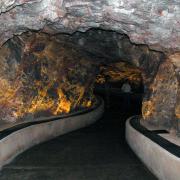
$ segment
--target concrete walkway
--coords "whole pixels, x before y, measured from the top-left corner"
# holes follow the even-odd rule
[[[125,120],[130,114],[123,114],[112,106],[111,109],[107,110],[102,119],[95,124],[89,127],[73,132],[32,148],[16,158],[12,163],[3,168],[0,174],[0,180],[156,180],[156,179],[137,158],[127,145],[124,138],[124,126]]]

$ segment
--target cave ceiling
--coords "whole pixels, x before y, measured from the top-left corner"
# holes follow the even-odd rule
[[[50,33],[60,33],[64,32],[68,33],[72,33],[76,31],[85,31],[91,28],[98,28],[111,30],[128,35],[131,41],[138,44],[147,44],[153,49],[168,52],[180,51],[180,4],[179,0],[168,1],[164,0],[122,0],[55,0],[1,0],[0,5],[0,21],[1,25],[0,30],[0,39],[1,45],[8,39],[13,36],[29,30],[39,30]]]

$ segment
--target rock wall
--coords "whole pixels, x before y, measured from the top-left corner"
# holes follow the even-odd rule
[[[171,61],[173,64],[176,76],[178,83],[178,88],[176,100],[175,109],[175,119],[177,126],[178,131],[178,135],[180,135],[180,53],[175,53],[177,54],[174,54],[169,57]]]
[[[162,129],[172,130],[176,129],[177,131],[178,120],[177,118],[178,112],[175,113],[176,106],[178,106],[178,101],[177,103],[178,97],[179,85],[178,78],[176,72],[176,68],[172,62],[172,56],[168,58],[161,64],[153,81],[148,88],[145,95],[143,105],[142,111],[143,113],[143,123],[146,125],[151,125],[155,127],[155,128]]]
[[[16,37],[8,41],[0,50],[0,120],[11,121],[15,121],[23,118],[27,120],[56,115],[69,112],[77,109],[90,107],[94,102],[94,98],[92,88],[96,77],[97,65],[83,55],[84,54],[75,47],[65,42],[58,42],[56,38],[48,36],[47,34],[41,33],[26,33],[21,36]]]
[[[66,32],[71,33],[77,31],[85,31],[90,28],[99,28],[113,30],[121,33],[126,34],[130,37],[131,41],[140,44],[147,44],[152,48],[158,50],[170,52],[180,51],[180,5],[179,0],[169,1],[165,0],[111,0],[48,0],[1,0],[0,5],[0,39],[1,45],[15,34],[19,34],[28,30],[41,30],[45,32],[52,33]]]

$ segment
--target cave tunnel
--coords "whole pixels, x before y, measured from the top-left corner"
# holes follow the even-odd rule
[[[95,1],[56,1],[16,1],[0,2],[0,21],[3,25],[0,29],[0,166],[0,180],[79,180],[83,179],[96,180],[129,180],[133,179],[144,180],[176,180],[180,179],[180,97],[179,89],[180,85],[180,41],[178,28],[174,27],[179,17],[175,10],[170,17],[164,9],[165,5],[158,2],[149,15],[149,9],[152,2],[148,5],[142,1],[143,9],[147,6],[147,14],[142,10],[142,6],[128,2],[126,8],[123,0],[119,5],[120,1],[103,2]],[[171,25],[174,29],[174,33],[170,32],[167,26]],[[173,7],[177,10],[180,6],[175,3]],[[149,16],[158,20],[149,20]],[[169,17],[164,20],[164,16]],[[172,7],[167,3],[168,7]]]
[[[127,36],[111,31],[107,31],[99,29],[92,29],[84,33],[77,32],[72,35],[64,34],[59,34],[51,36],[41,32],[28,32],[7,41],[1,49],[1,80],[4,85],[1,88],[2,99],[0,104],[1,108],[1,116],[3,124],[22,122],[30,122],[36,119],[50,118],[75,112],[85,109],[89,109],[97,103],[96,96],[103,97],[105,104],[105,112],[101,119],[91,126],[56,139],[44,144],[38,146],[26,152],[6,168],[2,174],[2,179],[7,177],[8,172],[10,167],[18,168],[20,165],[27,169],[31,164],[34,168],[46,164],[47,168],[53,166],[65,166],[61,176],[57,171],[55,167],[52,172],[58,175],[46,174],[44,177],[48,179],[54,179],[59,177],[63,179],[64,173],[72,168],[72,180],[76,166],[78,174],[74,174],[74,179],[83,177],[88,179],[105,178],[123,178],[134,179],[134,177],[155,179],[142,164],[137,159],[125,142],[125,121],[130,117],[134,115],[138,115],[142,116],[142,100],[145,93],[150,92],[144,86],[150,84],[164,55],[162,53],[150,50],[147,46],[132,44]],[[31,178],[39,177],[39,180],[43,178],[42,174],[38,171],[34,175],[34,170]],[[118,168],[122,169],[121,165],[130,172],[124,174]],[[22,176],[21,180],[25,174],[19,170],[18,176]],[[12,171],[10,177],[16,177]],[[38,156],[39,162],[36,161],[36,153]],[[127,163],[127,168],[124,167],[123,163]],[[58,155],[53,156],[55,150]],[[84,167],[82,173],[78,171]],[[102,172],[103,167],[107,174]],[[102,170],[97,170],[93,173],[94,168]],[[92,169],[87,166],[93,166]]]

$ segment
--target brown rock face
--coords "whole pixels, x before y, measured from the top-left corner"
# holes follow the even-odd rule
[[[175,111],[175,118],[177,122],[178,129],[178,133],[180,133],[180,53],[175,53],[177,54],[174,54],[169,57],[171,60],[174,66],[175,71],[178,83],[178,89],[176,102]]]
[[[177,67],[179,64],[179,55],[175,54],[168,57],[160,66],[154,79],[153,83],[149,86],[148,91],[145,96],[142,109],[143,111],[144,124],[149,124],[154,126],[157,128],[164,128],[170,130],[168,129],[174,128],[177,130],[179,115],[179,76],[179,68]]]
[[[86,58],[81,56],[82,52],[79,52],[75,47],[69,46],[64,42],[64,44],[59,43],[56,39],[45,34],[31,33],[9,40],[0,50],[0,116],[1,120],[14,121],[22,118],[27,119],[56,115],[63,113],[67,113],[78,108],[85,108],[91,106],[93,102],[92,86],[95,79],[96,69],[96,65]]]

